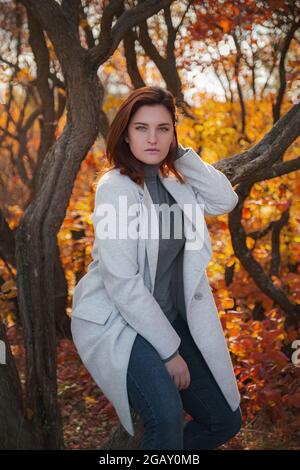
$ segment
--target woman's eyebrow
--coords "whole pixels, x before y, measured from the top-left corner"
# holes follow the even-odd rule
[[[149,125],[147,123],[139,122],[135,122],[132,124],[138,124]],[[160,125],[172,125],[169,123],[159,123],[161,124],[157,124]]]

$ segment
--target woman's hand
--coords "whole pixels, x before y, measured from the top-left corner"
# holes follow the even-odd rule
[[[165,365],[170,375],[175,382],[176,386],[178,390],[186,389],[190,384],[190,375],[188,367],[182,356],[178,353],[177,355],[168,361],[165,362]]]

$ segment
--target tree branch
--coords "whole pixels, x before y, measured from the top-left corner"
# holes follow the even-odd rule
[[[256,172],[261,172],[263,167],[265,171],[281,158],[284,153],[300,134],[300,102],[291,108],[271,129],[258,143],[244,153],[235,155],[221,160],[215,164],[216,168],[224,172],[228,177],[233,185],[247,179],[255,180]]]
[[[162,9],[171,4],[173,0],[146,0],[135,7],[124,11],[118,19],[113,27],[111,28],[113,18],[116,13],[122,6],[123,2],[116,0],[111,0],[104,10],[101,23],[101,31],[99,39],[99,44],[90,50],[89,50],[88,54],[92,67],[97,68],[110,57],[118,46],[120,42],[131,28],[157,13]]]

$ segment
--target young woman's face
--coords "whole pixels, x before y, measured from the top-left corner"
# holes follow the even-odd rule
[[[168,154],[171,145],[175,138],[172,120],[170,113],[163,105],[158,104],[156,105],[144,105],[138,109],[129,122],[127,135],[125,137],[125,141],[129,144],[132,154],[139,160],[147,164],[156,164],[162,162]],[[149,149],[156,149],[156,151],[148,150]]]

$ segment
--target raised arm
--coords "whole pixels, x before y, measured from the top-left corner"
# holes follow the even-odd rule
[[[178,158],[174,162],[175,168],[179,171],[186,177],[187,181],[192,187],[196,195],[198,202],[204,204],[204,210],[207,215],[220,215],[226,213],[231,212],[237,204],[239,199],[237,194],[233,189],[231,184],[225,174],[218,170],[212,165],[203,161],[201,157],[190,147],[186,148],[179,144]]]

